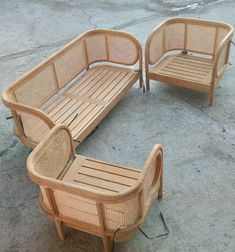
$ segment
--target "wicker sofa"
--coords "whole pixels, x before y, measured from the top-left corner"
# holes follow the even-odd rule
[[[143,222],[151,204],[156,197],[162,198],[163,155],[162,148],[160,145],[155,145],[146,161],[143,170],[108,163],[75,154],[72,137],[69,128],[63,125],[56,125],[49,133],[37,146],[31,153],[27,160],[28,174],[33,181],[40,186],[41,192],[41,196],[40,203],[42,208],[46,213],[55,223],[60,239],[64,239],[63,227],[66,226],[78,229],[102,237],[104,246],[106,252],[110,251],[110,243],[116,230],[115,241],[125,241],[130,239],[135,233],[137,229]]]
[[[140,44],[135,37],[128,33],[118,31],[99,29],[88,31],[69,43],[60,50],[19,79],[3,92],[2,98],[5,105],[10,108],[15,122],[14,132],[20,139],[22,143],[30,147],[35,147],[38,143],[52,127],[59,123],[67,125],[71,130],[75,146],[78,146],[85,138],[121,99],[138,79],[140,80],[140,86],[142,86],[142,50]]]
[[[212,105],[215,89],[219,80],[223,74],[228,64],[230,46],[230,42],[233,35],[233,27],[225,23],[195,19],[183,18],[172,18],[163,22],[152,31],[146,40],[145,53],[146,85],[147,92],[151,89],[149,83],[151,79],[179,86],[197,90],[203,92],[208,93],[209,97],[209,105]]]

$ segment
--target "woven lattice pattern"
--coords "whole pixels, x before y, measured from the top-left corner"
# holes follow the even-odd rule
[[[185,28],[185,24],[181,23],[177,23],[175,24],[170,24],[165,27],[165,49],[166,51],[170,50],[179,49],[183,50],[184,48],[184,44]]]
[[[133,41],[127,38],[124,38],[120,36],[111,36],[109,35],[107,40],[108,40],[109,60],[120,63],[130,65],[134,64],[138,58],[138,52],[136,46]]]
[[[23,125],[24,132],[26,136],[27,137],[36,142],[40,142],[46,135],[49,131],[50,130],[48,126],[39,118],[33,115],[26,113],[17,111],[17,112],[21,119],[20,119]]]
[[[186,44],[187,42],[187,46],[186,50],[197,51],[201,53],[212,54],[213,54],[216,36],[216,28],[214,27],[209,27],[205,26],[188,24],[187,27],[187,33],[188,31],[187,39]]]
[[[56,83],[54,78],[53,76],[53,72],[52,65],[49,65],[38,73],[34,75],[29,79],[27,79],[20,84],[15,90],[15,95],[18,102],[23,104],[26,105],[34,107],[38,107],[53,94],[57,89]]]
[[[135,195],[135,196],[129,199],[128,199],[121,203],[108,204],[104,204],[105,221],[107,229],[110,230],[115,230],[120,227],[124,228],[129,225],[136,223],[138,221],[140,214],[139,215],[140,210],[140,206],[138,200],[138,195]]]
[[[86,37],[86,42],[87,54],[89,63],[90,63],[102,60],[107,60],[107,54],[105,37],[106,36],[102,35],[96,34],[98,35],[91,36],[87,38]]]
[[[58,82],[58,85],[61,87],[67,83],[82,71],[87,67],[86,57],[85,52],[84,41],[81,41],[70,49],[66,51],[63,55],[57,58],[54,63]]]
[[[92,224],[97,226],[99,225],[99,221],[98,214],[96,206],[96,202],[92,200],[72,194],[63,192],[62,191],[54,190],[54,194],[59,213],[62,216],[73,219],[78,221],[87,223]]]
[[[70,139],[67,132],[63,129],[60,133],[53,136],[51,140],[48,144],[47,148],[44,149],[35,163],[35,170],[40,174],[49,177],[57,178],[62,171],[65,167],[69,159],[70,154],[71,150]]]
[[[149,63],[152,64],[156,63],[161,57],[164,53],[164,43],[163,39],[164,35],[164,29],[162,29],[155,33],[154,33],[152,38],[151,41],[149,49]]]
[[[150,190],[152,189],[154,180],[156,173],[156,159],[153,159],[149,166],[148,167],[147,171],[144,178],[143,187],[144,189],[143,194],[144,198],[144,202],[147,203],[151,200]]]

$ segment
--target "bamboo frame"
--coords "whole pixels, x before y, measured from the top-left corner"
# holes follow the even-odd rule
[[[138,211],[137,217],[133,223],[128,223],[120,229],[116,236],[115,241],[125,241],[130,239],[135,233],[138,227],[143,223],[149,208],[156,197],[162,198],[163,155],[163,151],[161,145],[155,145],[145,163],[143,171],[119,166],[125,176],[125,171],[130,172],[138,172],[138,178],[134,184],[126,190],[118,193],[107,193],[94,189],[81,187],[71,182],[67,182],[62,179],[45,176],[37,167],[41,167],[40,164],[43,153],[52,147],[52,143],[57,135],[64,133],[69,136],[70,142],[71,154],[70,159],[73,160],[66,169],[65,177],[71,169],[74,169],[74,161],[81,156],[76,156],[73,144],[73,140],[69,129],[63,125],[56,125],[50,132],[37,146],[31,153],[27,160],[28,174],[33,181],[40,186],[41,190],[43,189],[46,193],[41,192],[40,200],[40,204],[45,213],[54,221],[60,239],[64,239],[63,227],[66,226],[78,229],[91,234],[99,236],[103,239],[104,248],[106,252],[110,252],[110,242],[116,229],[111,229],[107,227],[106,212],[111,206],[109,205],[123,204],[123,214],[129,214],[124,210],[128,205],[128,201],[136,197],[138,200],[131,203],[132,208]],[[69,193],[69,195],[79,196],[85,199],[94,201],[96,206],[99,223],[98,225],[92,222],[92,219],[85,223],[78,219],[74,219],[72,211],[70,215],[67,211],[67,216],[60,212],[60,208],[57,206],[58,202],[57,196],[64,193]],[[109,177],[115,179],[116,175],[112,173]],[[83,204],[82,201],[76,201],[79,206]],[[45,203],[45,197],[49,204],[48,207]],[[54,153],[52,148],[49,153]],[[63,205],[68,204],[64,200]],[[54,163],[58,162],[55,158]],[[75,204],[72,208],[76,208]],[[122,214],[122,218],[126,218]],[[86,210],[84,205],[83,209]],[[84,159],[87,157],[81,157]],[[112,164],[110,166],[116,166]],[[60,200],[59,204],[62,204]]]
[[[228,64],[230,45],[230,41],[233,35],[233,27],[230,25],[225,23],[198,19],[182,18],[172,18],[166,20],[156,27],[148,36],[145,46],[145,60],[146,82],[146,88],[148,92],[150,89],[150,80],[158,80],[166,83],[197,90],[203,92],[208,93],[209,100],[208,104],[210,107],[213,103],[214,92],[219,79],[223,74]],[[184,35],[183,46],[176,46],[162,52],[161,56],[156,58],[153,62],[151,59],[150,48],[153,36],[159,33],[163,30],[165,34],[167,27],[176,24],[184,24]],[[208,39],[214,39],[212,53],[208,51],[195,49],[188,46],[189,26],[190,26],[201,27],[215,29],[214,37]],[[181,58],[175,58],[168,53],[173,52],[177,50],[189,51],[193,53],[201,54],[203,57],[185,55],[185,56],[175,53],[175,55]],[[211,64],[206,77],[203,79],[204,76],[200,73],[205,63],[203,62],[207,62]],[[223,29],[227,31],[226,33],[218,45],[216,45],[218,37],[218,29]],[[226,59],[223,66],[219,66],[219,61],[224,48],[226,48]],[[181,68],[173,68],[172,65],[176,65],[174,59],[186,60],[182,65],[183,66],[177,65]],[[195,61],[193,70],[183,69],[188,65],[187,60]],[[185,71],[189,70],[192,77],[188,77]],[[211,59],[205,59],[203,55],[207,55],[211,56]],[[168,64],[163,63],[167,61],[171,65],[171,69],[167,68]],[[162,44],[165,48],[165,43]],[[156,67],[151,68],[152,65]]]
[[[83,43],[83,53],[85,58],[83,59],[85,63],[84,67],[79,72],[75,72],[70,79],[82,74],[81,79],[86,76],[86,72],[90,70],[93,67],[105,63],[120,71],[121,68],[115,68],[123,64],[123,71],[126,71],[130,69],[137,75],[124,85],[127,87],[122,92],[112,99],[105,106],[104,112],[94,120],[92,124],[87,123],[87,128],[81,138],[74,138],[74,145],[77,146],[83,140],[112,109],[127,92],[132,85],[139,79],[140,83],[140,87],[142,87],[142,49],[138,40],[132,35],[130,33],[104,29],[95,29],[84,33],[80,36],[76,38],[62,48],[40,64],[35,67],[30,71],[14,82],[3,92],[2,97],[3,103],[13,112],[20,117],[18,112],[22,112],[32,116],[32,118],[37,118],[46,124],[49,130],[57,124],[50,115],[41,109],[41,105],[48,101],[54,95],[58,93],[65,84],[58,82],[58,74],[56,71],[55,64],[56,60],[60,59],[74,48],[81,42]],[[89,63],[86,40],[91,37],[99,36],[100,35],[105,36],[105,47],[109,54],[109,50],[107,40],[108,37],[113,38],[120,38],[125,40],[132,45],[132,49],[135,50],[135,57],[127,64],[117,60],[113,60],[109,58],[91,61]],[[43,99],[37,106],[31,106],[18,102],[15,93],[16,90],[30,80],[39,74],[47,68],[52,70],[54,81],[54,90],[46,96]],[[16,116],[14,116],[15,126],[15,133],[19,138],[23,144],[33,148],[38,144],[38,141],[24,133],[24,128],[17,121]],[[138,61],[138,69],[133,69],[133,67]],[[121,51],[126,48],[121,48],[118,44],[120,52]]]

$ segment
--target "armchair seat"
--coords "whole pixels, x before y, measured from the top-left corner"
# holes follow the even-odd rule
[[[72,183],[78,187],[85,190],[96,190],[103,193],[111,195],[116,195],[124,192],[128,190],[135,185],[136,185],[142,173],[141,169],[136,169],[109,163],[93,159],[88,157],[82,156],[76,156],[74,161],[65,175],[61,180],[70,183]]]
[[[188,55],[180,54],[176,55],[172,55],[165,58],[155,66],[150,68],[150,72],[149,75],[151,79],[162,81],[168,83],[173,83],[178,86],[189,88],[204,92],[210,92],[210,81],[212,74],[212,68],[213,64],[212,60]]]

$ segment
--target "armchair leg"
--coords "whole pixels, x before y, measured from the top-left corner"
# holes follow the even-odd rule
[[[208,106],[212,106],[213,104],[214,93],[212,90],[209,94],[208,99]]]
[[[160,186],[158,192],[158,199],[162,199],[163,195],[163,177],[161,173],[160,180]]]
[[[103,238],[104,252],[111,252],[111,245],[110,240],[107,236],[103,236],[102,240]]]
[[[65,238],[64,231],[64,227],[61,221],[55,220],[55,224],[59,238],[61,239],[59,240],[64,240]]]

